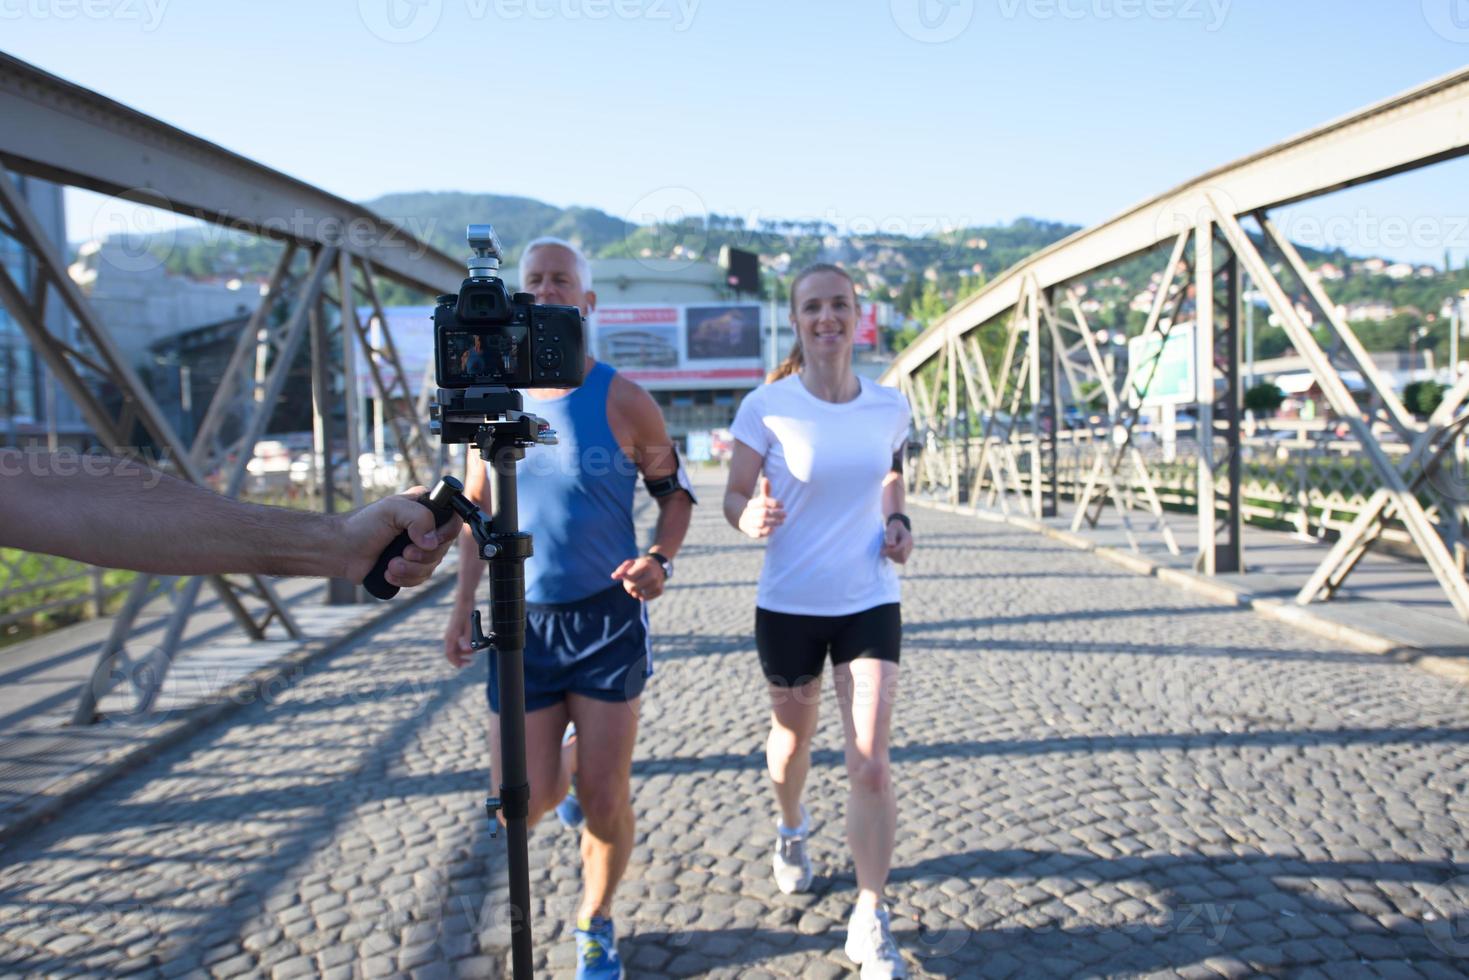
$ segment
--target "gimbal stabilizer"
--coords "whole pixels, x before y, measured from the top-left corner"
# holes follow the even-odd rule
[[[555,445],[555,433],[539,418],[524,412],[520,393],[503,388],[469,389],[461,400],[439,420],[448,442],[450,426],[474,430],[463,441],[475,444],[492,472],[493,515],[488,517],[464,493],[463,483],[446,475],[419,501],[435,512],[440,526],[457,512],[472,532],[481,558],[490,564],[491,632],[484,635],[479,610],[472,614],[472,642],[475,649],[495,649],[500,683],[501,784],[498,797],[485,800],[486,811],[494,834],[502,816],[506,827],[513,973],[516,980],[530,980],[532,948],[528,854],[529,789],[525,758],[525,721],[523,655],[525,640],[524,561],[532,555],[532,538],[518,529],[516,465],[530,445]],[[391,598],[399,590],[383,579],[388,562],[411,543],[404,532],[386,549],[363,585],[377,598]]]

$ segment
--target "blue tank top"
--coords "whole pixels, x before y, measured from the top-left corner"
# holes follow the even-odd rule
[[[558,435],[559,445],[530,447],[517,466],[520,528],[532,534],[534,554],[526,563],[526,601],[533,603],[564,603],[583,599],[615,585],[609,576],[622,562],[639,554],[632,514],[637,469],[618,444],[607,419],[608,394],[615,370],[598,361],[587,375],[583,385],[562,397],[546,400],[524,395],[525,410],[548,421]]]

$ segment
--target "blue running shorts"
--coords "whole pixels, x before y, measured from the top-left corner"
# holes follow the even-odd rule
[[[567,603],[527,604],[526,647],[524,654],[525,700],[527,713],[564,701],[569,692],[608,702],[626,702],[638,698],[653,670],[647,613],[645,603],[629,595],[620,583],[584,599]],[[498,714],[500,707],[498,657],[490,650],[487,694],[491,710]]]

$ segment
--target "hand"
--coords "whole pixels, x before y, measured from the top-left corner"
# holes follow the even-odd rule
[[[463,522],[455,515],[441,528],[435,528],[435,513],[414,499],[427,491],[418,486],[401,494],[388,497],[346,516],[339,552],[344,565],[342,576],[359,584],[372,569],[382,551],[403,531],[408,531],[411,542],[401,555],[389,563],[385,577],[389,584],[401,587],[417,586],[426,581],[454,543]]]
[[[886,525],[883,546],[881,550],[881,556],[889,559],[898,564],[905,564],[912,552],[914,545],[914,541],[911,532],[900,520],[889,520]]]
[[[447,661],[457,668],[462,668],[472,661],[476,653],[471,644],[471,630],[472,604],[459,600],[455,604],[444,634],[444,650]]]
[[[779,526],[784,522],[785,512],[782,504],[772,496],[770,482],[767,477],[761,477],[758,495],[751,498],[741,514],[738,525],[740,530],[748,536],[757,539],[768,537]]]
[[[612,580],[621,581],[628,594],[640,600],[651,600],[664,592],[665,577],[661,564],[655,559],[645,555],[621,563],[611,575]]]

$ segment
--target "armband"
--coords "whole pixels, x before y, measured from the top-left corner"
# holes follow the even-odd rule
[[[651,496],[658,499],[680,492],[686,493],[693,504],[698,504],[697,499],[692,489],[691,482],[678,455],[676,447],[671,447],[676,465],[675,471],[665,476],[656,478],[644,478],[645,486]]]

